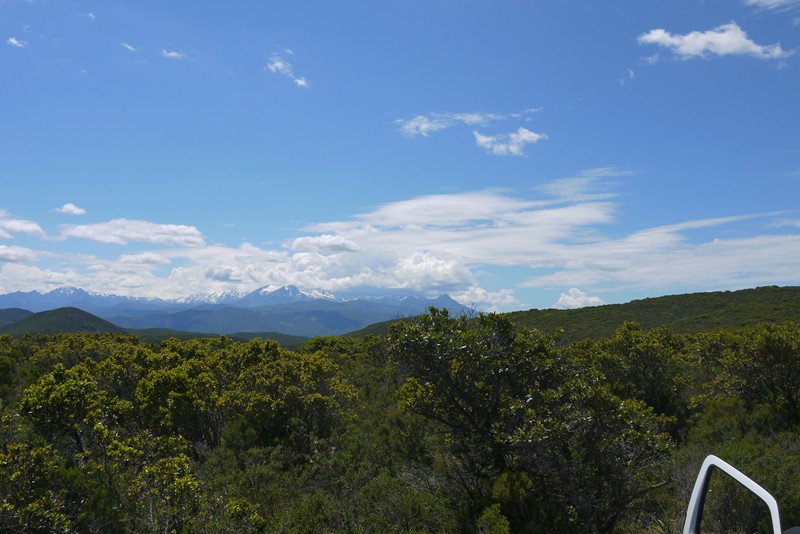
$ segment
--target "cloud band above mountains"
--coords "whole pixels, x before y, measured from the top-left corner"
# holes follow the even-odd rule
[[[80,225],[63,225],[50,237],[37,223],[0,212],[0,237],[13,243],[0,247],[1,291],[44,289],[69,284],[96,291],[122,294],[172,297],[232,289],[245,290],[267,285],[294,285],[334,292],[402,288],[423,292],[447,292],[463,301],[489,308],[517,306],[519,288],[555,288],[562,291],[561,307],[597,303],[599,298],[583,292],[591,288],[682,287],[689,289],[753,286],[774,283],[800,283],[800,235],[788,214],[758,214],[678,222],[672,225],[637,230],[621,236],[607,235],[619,218],[619,199],[604,189],[604,178],[625,173],[609,169],[596,169],[571,178],[543,185],[536,196],[505,190],[485,190],[425,196],[387,203],[347,220],[313,223],[300,230],[304,234],[271,249],[246,243],[236,246],[208,243],[200,230],[192,226],[123,219]],[[94,241],[100,250],[78,257],[48,250],[47,242],[76,238]],[[720,229],[733,224],[751,224],[750,233],[698,241],[689,238],[691,231]],[[490,288],[493,269],[522,269],[523,277],[519,287]],[[14,244],[25,237],[24,247]]]

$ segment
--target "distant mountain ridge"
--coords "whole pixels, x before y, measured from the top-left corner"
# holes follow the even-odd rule
[[[138,297],[86,291],[83,289],[71,286],[60,287],[48,292],[31,291],[0,294],[0,309],[17,308],[38,312],[63,307],[76,306],[91,312],[98,309],[118,307],[147,309],[168,308],[189,308],[199,306],[225,305],[229,306],[256,307],[318,300],[337,302],[356,300],[379,300],[398,301],[408,298],[426,298],[409,292],[402,294],[395,293],[374,297],[362,296],[346,298],[340,298],[326,291],[318,289],[302,290],[292,284],[273,289],[265,286],[249,292],[226,291],[168,299],[153,297]]]
[[[276,332],[296,336],[338,335],[362,328],[373,323],[400,317],[423,314],[430,306],[446,308],[456,313],[470,310],[445,294],[433,299],[415,295],[405,294],[366,298],[340,299],[322,290],[305,291],[290,285],[274,289],[263,287],[245,294],[229,292],[177,299],[165,299],[122,296],[88,292],[80,288],[64,287],[45,293],[35,292],[17,292],[0,295],[0,309],[11,308],[39,312],[61,308],[78,308],[126,329],[166,328],[183,331],[222,334],[245,332]]]

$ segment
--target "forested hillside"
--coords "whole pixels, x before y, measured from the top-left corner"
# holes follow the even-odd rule
[[[800,522],[800,323],[772,323],[743,328],[685,334],[627,323],[607,337],[566,344],[550,334],[515,326],[507,316],[456,317],[435,309],[429,315],[395,324],[387,336],[314,338],[294,352],[258,339],[242,343],[225,337],[149,343],[127,334],[0,335],[0,500],[0,532],[679,532],[697,470],[707,453],[722,457],[759,482],[778,499],[786,527]],[[763,532],[767,524],[762,508],[718,480],[703,522],[709,532]]]
[[[645,328],[660,326],[666,327],[677,333],[690,333],[722,328],[754,325],[761,322],[800,321],[800,287],[791,286],[787,287],[768,286],[751,289],[672,295],[632,301],[624,304],[607,305],[568,310],[551,309],[522,311],[509,313],[509,318],[515,325],[547,331],[562,329],[567,340],[579,340],[587,337],[596,338],[612,335],[615,330],[625,322],[636,322]]]

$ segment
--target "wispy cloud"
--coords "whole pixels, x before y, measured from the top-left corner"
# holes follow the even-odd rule
[[[93,22],[96,20],[96,15],[92,12],[88,12],[83,15],[86,17],[86,18]]]
[[[146,253],[134,254],[127,254],[119,256],[118,261],[124,264],[155,265],[162,265],[171,263],[171,260],[163,255],[151,252],[144,252]]]
[[[431,134],[455,126],[463,125],[470,126],[487,126],[494,123],[512,120],[529,120],[529,116],[541,110],[537,108],[530,108],[521,112],[504,114],[480,112],[452,113],[446,112],[439,112],[417,115],[408,119],[399,119],[395,121],[403,135],[411,137],[420,136],[427,137]]]
[[[408,137],[428,137],[432,134],[452,127],[463,126],[480,127],[485,128],[512,121],[529,121],[532,115],[541,110],[537,108],[529,108],[520,112],[503,114],[499,113],[475,112],[460,113],[438,112],[419,115],[406,119],[399,119],[395,121],[401,133]],[[524,127],[520,127],[515,131],[510,133],[492,134],[484,133],[473,129],[473,136],[478,146],[487,150],[490,154],[499,155],[512,155],[519,156],[524,155],[524,146],[547,138],[546,134],[536,132]]]
[[[0,210],[0,238],[10,239],[16,234],[24,234],[42,237],[46,234],[41,227],[36,222],[28,220],[15,218],[3,210]]]
[[[121,42],[120,45],[127,50],[133,52],[137,52],[138,50],[137,48],[130,44],[126,42]],[[163,55],[164,51],[162,51]]]
[[[27,44],[27,42],[25,41],[20,40],[15,37],[12,36],[12,37],[7,38],[6,43],[10,46],[18,48],[24,48]]]
[[[657,64],[660,60],[660,56],[657,52],[656,54],[649,56],[645,56],[640,58],[640,62],[645,65],[652,65],[650,66]]]
[[[303,88],[310,88],[310,82],[304,77],[296,75],[294,72],[293,66],[278,53],[272,53],[268,62],[264,68],[273,73],[285,76],[293,82],[297,86]],[[286,49],[286,53],[293,55],[295,54],[289,49]]]
[[[520,156],[524,155],[524,149],[525,145],[535,143],[547,138],[546,134],[534,132],[521,126],[516,132],[512,132],[508,134],[492,135],[484,135],[475,130],[473,133],[477,144],[492,154],[505,156],[507,155]]]
[[[787,8],[800,6],[800,0],[743,0],[744,5],[767,9],[773,9],[778,10]]]
[[[308,225],[283,244],[272,246],[206,244],[199,228],[121,218],[94,224],[60,226],[61,236],[82,238],[104,243],[129,246],[106,257],[62,255],[47,263],[55,254],[18,247],[0,247],[0,289],[26,290],[70,284],[97,291],[144,295],[179,296],[236,288],[245,290],[289,284],[338,292],[359,292],[382,288],[399,288],[434,293],[445,291],[463,302],[491,309],[517,306],[516,287],[486,287],[494,272],[509,268],[527,273],[522,286],[553,291],[554,306],[571,307],[603,303],[597,295],[612,289],[644,288],[651,293],[663,288],[669,291],[723,289],[771,284],[800,284],[800,233],[796,213],[739,214],[703,219],[675,220],[672,224],[623,230],[621,198],[613,192],[613,183],[631,172],[603,166],[523,191],[494,189],[414,197],[385,203],[352,217]],[[0,231],[10,237],[22,234],[45,236],[39,225],[0,211]]]
[[[670,50],[678,57],[686,59],[711,55],[723,56],[730,55],[744,55],[766,60],[771,59],[783,59],[793,54],[793,51],[784,51],[779,43],[771,45],[760,45],[751,40],[743,30],[734,21],[703,32],[695,31],[683,35],[671,33],[663,29],[654,29],[641,35],[637,39],[640,44],[654,44]]]
[[[177,51],[173,51],[165,49],[161,49],[161,56],[168,59],[183,60],[187,57],[183,52]]]
[[[122,219],[114,219],[108,222],[83,225],[66,225],[61,227],[61,236],[82,238],[104,243],[123,245],[134,242],[188,246],[201,246],[205,243],[202,234],[198,229],[192,226],[154,223],[149,221]]]
[[[628,81],[631,81],[635,79],[635,72],[633,69],[629,68],[627,70],[627,74],[624,76],[619,78],[619,82],[620,86],[624,86]]]
[[[0,262],[15,262],[32,261],[37,259],[38,255],[33,250],[22,247],[0,245]]]
[[[83,215],[87,213],[85,209],[79,207],[72,203],[66,203],[61,207],[54,210],[60,213],[72,215]]]

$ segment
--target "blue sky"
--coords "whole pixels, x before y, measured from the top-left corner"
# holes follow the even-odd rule
[[[388,288],[435,294],[443,293],[484,310],[573,307],[678,293],[800,283],[800,0],[450,1],[237,2],[0,0],[0,102],[0,292],[47,290],[66,285],[125,295],[173,297],[289,284],[341,294],[369,294]]]

